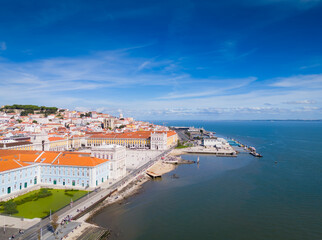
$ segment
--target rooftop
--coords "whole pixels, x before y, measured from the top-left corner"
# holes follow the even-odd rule
[[[11,150],[10,150],[0,150],[0,172],[10,170],[17,168],[28,166],[35,163],[56,165],[73,166],[86,166],[91,167],[96,166],[105,162],[109,160],[91,157],[89,153],[67,152],[52,152],[48,151],[44,152],[38,151]]]

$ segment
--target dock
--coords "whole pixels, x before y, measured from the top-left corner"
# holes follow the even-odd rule
[[[230,140],[233,141],[241,147],[245,148],[243,149],[250,152],[248,153],[252,155],[255,157],[264,157],[259,153],[258,153],[254,147],[245,145],[234,139]]]
[[[193,147],[182,149],[183,154],[208,154],[215,155],[219,157],[225,156],[230,157],[235,157],[237,156],[237,152],[232,148],[226,149],[221,149],[213,147],[206,147],[196,146],[198,147]]]
[[[162,177],[162,175],[157,173],[155,173],[151,171],[146,171],[146,174],[150,176],[152,178],[158,178]]]

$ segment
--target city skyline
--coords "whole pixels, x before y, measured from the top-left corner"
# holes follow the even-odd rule
[[[0,104],[31,104],[51,106],[80,110],[93,110],[114,114],[121,112],[126,116],[138,119],[205,119],[214,120],[227,119],[231,120],[256,119],[322,119],[322,39],[320,13],[322,9],[322,1],[317,0],[299,1],[277,1],[273,0],[247,1],[240,2],[231,0],[227,2],[167,1],[162,2],[124,1],[118,3],[102,2],[94,5],[81,1],[55,2],[46,1],[31,3],[19,1],[3,2],[0,12]]]

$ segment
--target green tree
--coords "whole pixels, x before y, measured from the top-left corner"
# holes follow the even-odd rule
[[[56,213],[53,215],[52,216],[51,224],[54,230],[54,233],[56,231],[59,225],[58,220],[58,216]]]
[[[16,209],[17,205],[13,200],[10,200],[6,202],[6,204],[5,202],[3,207],[4,209],[4,213],[7,214],[14,214],[18,213],[18,210]]]
[[[37,123],[35,124],[39,123],[35,120],[34,119],[32,123]]]

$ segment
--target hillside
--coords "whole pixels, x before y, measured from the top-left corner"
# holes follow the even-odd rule
[[[29,114],[35,114],[35,113],[48,115],[50,114],[54,114],[57,112],[58,108],[56,107],[51,107],[32,105],[24,105],[15,104],[11,105],[6,105],[1,108],[0,111],[8,113],[14,113],[12,112],[20,113],[21,116],[26,116]]]

